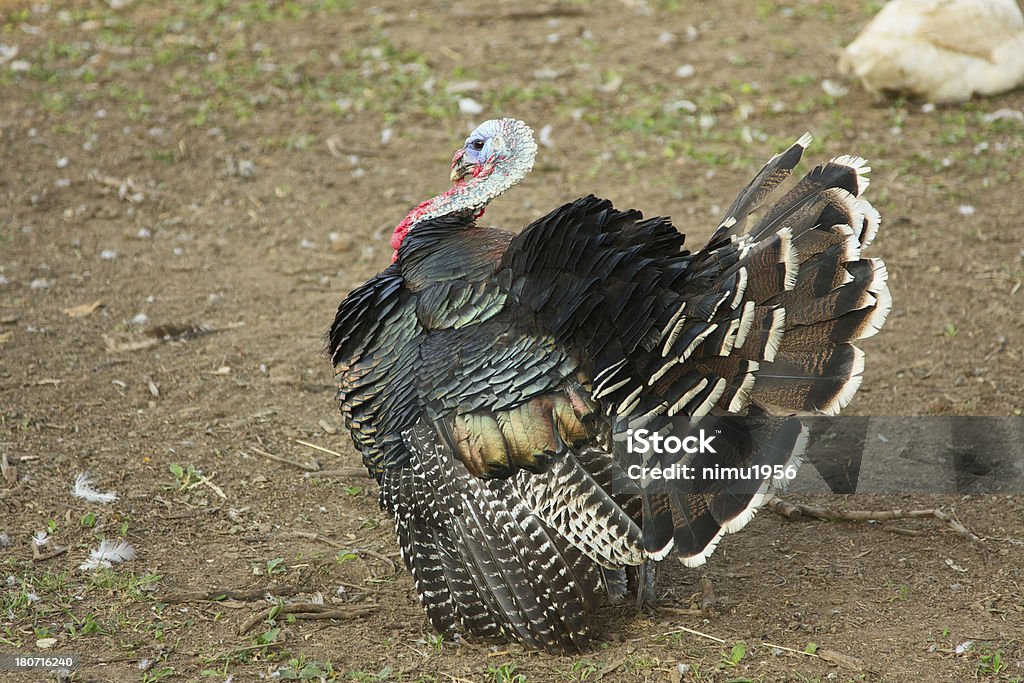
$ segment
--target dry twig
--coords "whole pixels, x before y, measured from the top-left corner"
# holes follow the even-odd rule
[[[44,553],[40,550],[40,546],[38,544],[32,543],[33,561],[40,562],[48,560],[63,554],[69,550],[65,547],[54,547],[54,549]]]
[[[9,462],[8,456],[5,452],[0,455],[0,473],[7,484],[12,487],[17,484],[17,467]]]
[[[305,475],[306,477],[322,479],[327,478],[357,477],[370,478],[366,469],[361,467],[344,467],[328,470],[323,470],[315,472],[310,472]]]
[[[920,518],[932,518],[941,522],[953,531],[972,543],[984,547],[984,540],[969,530],[953,516],[937,508],[931,509],[907,510],[898,509],[884,510],[840,511],[820,507],[791,503],[777,497],[766,503],[769,509],[789,519],[804,517],[829,521],[885,521]],[[905,533],[909,530],[901,529],[898,533]]]
[[[250,450],[259,455],[274,461],[304,470],[311,473],[319,472],[321,469],[318,463],[311,464],[303,463],[270,453],[255,446],[249,445]]]
[[[378,606],[373,604],[349,606],[329,605],[318,603],[295,603],[272,606],[253,615],[239,626],[238,633],[245,634],[260,623],[268,619],[273,615],[282,615],[286,614],[296,619],[312,620],[317,619],[334,619],[345,620],[368,615],[377,611]]]

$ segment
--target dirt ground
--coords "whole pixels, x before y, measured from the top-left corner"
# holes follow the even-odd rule
[[[436,640],[402,571],[395,571],[396,542],[337,414],[323,336],[344,293],[389,263],[389,232],[411,206],[445,188],[450,156],[474,123],[499,115],[526,119],[546,142],[533,176],[487,211],[493,225],[516,226],[590,191],[652,214],[669,214],[698,246],[736,192],[764,160],[807,130],[816,134],[812,161],[849,151],[872,159],[871,198],[883,215],[883,229],[870,251],[888,262],[895,308],[883,333],[866,343],[867,374],[851,413],[882,415],[1020,415],[1024,406],[1024,192],[1024,92],[934,110],[913,102],[881,103],[835,73],[836,52],[866,21],[878,3],[612,0],[529,6],[513,2],[454,0],[407,9],[405,2],[107,1],[39,4],[0,2],[0,448],[9,465],[0,485],[0,653],[52,652],[82,657],[70,681],[252,681],[271,678],[373,681],[1021,681],[1024,673],[1024,498],[1017,496],[810,498],[809,502],[855,509],[943,507],[985,540],[983,550],[927,520],[867,525],[790,520],[764,512],[697,571],[666,564],[660,577],[663,609],[606,608],[596,649],[576,658]],[[105,570],[79,569],[100,538],[130,542],[138,558]],[[261,610],[320,597],[328,610],[372,606],[332,620],[304,620]],[[83,471],[118,500],[105,504],[72,496],[74,478]],[[711,580],[720,605],[704,614],[695,610],[702,576]],[[38,672],[0,673],[4,681],[53,680]],[[51,537],[33,560],[33,533]]]

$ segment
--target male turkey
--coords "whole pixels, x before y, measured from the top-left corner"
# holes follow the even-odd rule
[[[630,465],[685,463],[784,466],[800,453],[800,425],[787,414],[834,414],[849,403],[861,380],[863,354],[851,343],[877,333],[891,305],[883,262],[860,257],[879,226],[879,215],[860,195],[868,184],[865,160],[844,155],[816,168],[750,225],[748,218],[790,173],[811,139],[807,135],[768,163],[732,204],[707,246],[691,254],[670,220],[615,209],[610,202],[590,195],[555,209],[516,234],[475,224],[484,207],[531,171],[537,148],[529,126],[504,118],[479,125],[452,159],[453,188],[415,208],[394,230],[394,262],[342,301],[329,334],[329,351],[338,377],[340,407],[365,464],[380,486],[380,506],[393,517],[403,557],[432,626],[445,635],[521,641],[527,647],[576,652],[589,644],[588,617],[605,598],[623,594],[628,573],[642,597],[649,582],[644,568],[674,551],[690,567],[704,563],[723,533],[741,529],[777,482],[768,473],[746,488],[715,480],[661,480],[632,476]],[[654,432],[705,427],[718,434],[715,451],[664,459],[632,453],[624,446],[629,430],[643,426]]]

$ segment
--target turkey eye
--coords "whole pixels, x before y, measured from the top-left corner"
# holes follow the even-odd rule
[[[470,146],[476,151],[481,151],[484,146],[484,140],[475,140],[470,143]]]

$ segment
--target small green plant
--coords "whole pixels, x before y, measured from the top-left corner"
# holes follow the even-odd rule
[[[997,675],[1004,671],[1006,666],[1002,659],[1002,655],[1001,651],[997,650],[994,652],[986,653],[981,655],[978,667],[979,673],[986,675]]]
[[[430,646],[434,651],[439,653],[443,650],[444,642],[444,638],[439,634],[432,634],[426,634],[425,640],[426,644]]]
[[[490,664],[487,669],[486,673],[491,676],[494,683],[525,683],[526,679],[524,675],[515,673],[515,667],[512,663],[499,664],[501,665]]]
[[[583,659],[578,661],[574,662],[569,672],[569,678],[573,681],[583,682],[584,681],[592,680],[598,670],[594,662],[588,659]]]
[[[746,653],[746,646],[744,642],[740,641],[733,645],[729,653],[723,656],[721,664],[726,667],[736,667],[742,660]]]
[[[276,558],[266,561],[262,568],[258,565],[253,564],[253,574],[257,576],[263,575],[266,576],[273,576],[285,573],[288,569],[283,558]]]
[[[143,674],[142,683],[155,683],[173,674],[175,670],[171,667],[158,667],[160,668],[155,668]]]
[[[168,468],[175,479],[175,485],[181,493],[189,490],[199,483],[202,477],[202,472],[192,465],[183,468],[182,466],[176,463],[169,463]]]
[[[100,634],[102,631],[95,615],[89,614],[80,619],[71,614],[72,621],[65,625],[70,636],[74,639],[90,635]]]
[[[81,526],[85,528],[93,528],[96,523],[96,515],[92,511],[82,516],[81,521]]]
[[[281,632],[281,628],[277,626],[273,626],[255,636],[255,645],[268,646],[275,643]]]

